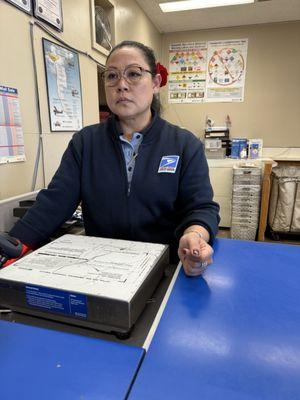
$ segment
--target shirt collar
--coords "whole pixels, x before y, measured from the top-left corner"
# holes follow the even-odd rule
[[[131,143],[132,145],[139,144],[142,142],[144,135],[140,132],[134,132],[131,140],[126,139],[122,133],[119,136],[120,139],[124,142]]]

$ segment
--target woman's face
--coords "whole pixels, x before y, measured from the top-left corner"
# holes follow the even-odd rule
[[[112,112],[116,114],[121,120],[137,119],[142,121],[150,118],[150,108],[153,97],[153,95],[159,91],[161,77],[157,74],[154,78],[149,72],[144,72],[139,81],[132,83],[127,82],[124,76],[113,86],[109,86],[105,83],[105,88],[107,103]],[[151,70],[142,52],[138,49],[131,47],[124,47],[113,52],[108,61],[106,67],[114,73],[117,69],[122,74],[127,67],[134,66],[139,66],[146,70]]]

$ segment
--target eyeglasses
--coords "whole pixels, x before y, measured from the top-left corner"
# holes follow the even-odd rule
[[[122,72],[117,69],[108,69],[102,72],[101,76],[104,81],[105,85],[112,87],[113,86],[117,85],[117,84],[122,77],[124,77],[126,81],[130,84],[137,84],[145,74],[145,73],[149,73],[152,75],[154,74],[149,70],[143,68],[139,66],[129,66],[125,68],[123,72]]]

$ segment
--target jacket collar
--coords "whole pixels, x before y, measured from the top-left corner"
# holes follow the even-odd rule
[[[153,140],[155,137],[159,132],[164,122],[158,115],[156,111],[152,109],[151,110],[152,114],[152,118],[150,124],[140,132],[144,135],[143,144],[147,143]],[[123,133],[120,126],[118,119],[118,117],[114,114],[113,114],[107,119],[108,124],[108,128],[110,132],[112,132],[113,139],[115,140],[119,140],[119,136]]]

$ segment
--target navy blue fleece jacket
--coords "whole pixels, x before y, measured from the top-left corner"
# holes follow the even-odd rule
[[[28,245],[35,247],[44,243],[59,226],[71,216],[81,201],[85,228],[87,235],[171,244],[171,253],[176,254],[178,239],[186,227],[193,224],[203,225],[209,232],[212,242],[217,230],[219,219],[219,206],[212,200],[213,194],[209,178],[207,162],[204,153],[202,144],[192,133],[171,124],[155,115],[150,126],[143,131],[144,139],[140,146],[129,192],[124,156],[119,137],[118,124],[114,115],[103,123],[87,127],[74,134],[63,156],[59,167],[47,189],[41,190],[35,203],[21,220],[20,219],[9,233]],[[175,173],[166,172],[158,173],[162,156],[179,156],[177,167]]]

